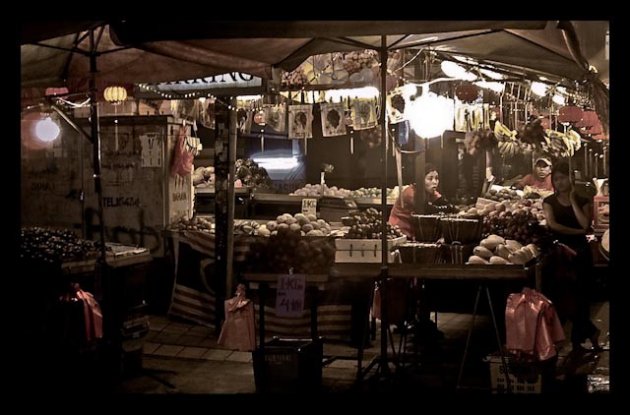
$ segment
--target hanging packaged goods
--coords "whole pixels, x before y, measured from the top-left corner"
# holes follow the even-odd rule
[[[313,118],[312,105],[289,105],[289,129],[288,135],[290,139],[298,139],[311,138],[313,137],[312,128]]]
[[[341,103],[320,103],[321,113],[321,121],[323,137],[329,137],[342,135],[346,135],[346,129],[344,113],[344,105]]]

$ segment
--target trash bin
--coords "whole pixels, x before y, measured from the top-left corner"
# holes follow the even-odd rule
[[[317,340],[307,339],[283,339],[275,337],[264,345],[264,351],[259,347],[253,353],[253,359],[255,383],[257,392],[268,393],[289,393],[318,391],[321,386],[322,376],[323,343],[321,337]]]

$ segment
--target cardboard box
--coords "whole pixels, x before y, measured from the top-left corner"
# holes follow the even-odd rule
[[[540,373],[537,373],[536,368],[532,366],[530,369],[523,372],[528,372],[528,376],[515,376],[514,372],[513,359],[506,356],[508,371],[512,393],[519,394],[540,394],[542,389],[542,377]],[[488,355],[485,360],[489,363],[489,367],[491,379],[491,387],[493,393],[507,393],[507,383],[500,355]]]

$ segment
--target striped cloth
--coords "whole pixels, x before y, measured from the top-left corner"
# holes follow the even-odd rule
[[[351,322],[350,318],[351,314],[351,305],[340,305],[329,304],[317,306],[318,330],[318,335],[322,336],[326,339],[345,341],[350,341]],[[276,316],[276,312],[274,307],[265,306],[265,329],[266,337],[275,336],[309,338],[311,334],[310,322],[311,314],[310,310],[304,310],[302,317],[294,318],[280,317]],[[256,327],[259,328],[259,305],[255,303]]]
[[[177,273],[168,314],[209,327],[215,327],[216,319],[216,294],[211,286],[213,275],[207,275],[206,271],[212,269],[211,265],[215,263],[215,235],[204,231],[183,231],[172,234],[175,243],[180,244],[176,249],[176,255],[182,257],[176,259]],[[345,341],[351,338],[351,302],[347,300],[349,290],[342,288],[337,284],[328,284],[327,290],[321,295],[317,311],[318,317],[318,334],[324,338]],[[310,309],[305,309],[301,318],[276,317],[275,307],[265,306],[266,334],[270,336],[310,337]],[[256,237],[241,235],[236,235],[234,242],[234,260],[235,270],[246,261],[247,255]],[[258,304],[255,304],[257,329],[259,323]]]
[[[213,291],[205,292],[201,290],[188,287],[182,284],[175,284],[175,288],[173,294],[169,311],[169,315],[175,316],[198,323],[199,324],[210,327],[215,327],[215,318],[216,296]]]

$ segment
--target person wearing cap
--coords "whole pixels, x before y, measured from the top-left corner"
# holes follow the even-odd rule
[[[415,234],[412,216],[416,211],[414,202],[415,198],[416,185],[415,183],[408,186],[396,200],[391,212],[388,222],[392,225],[398,225],[401,231],[409,238],[415,239]],[[436,166],[428,162],[425,167],[425,174],[424,185],[426,206],[425,210],[425,214],[445,213],[457,212],[453,205],[448,203],[437,190],[439,183],[439,176]]]
[[[551,177],[551,171],[552,163],[548,158],[540,157],[535,162],[534,172],[527,175],[520,180],[515,186],[518,189],[522,189],[528,186],[538,189],[542,189],[546,191],[553,191],[553,187]]]

